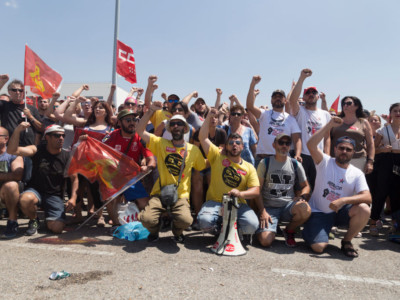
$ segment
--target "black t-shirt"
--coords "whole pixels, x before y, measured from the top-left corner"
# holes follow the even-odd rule
[[[17,105],[12,102],[0,101],[0,110],[1,122],[2,126],[6,128],[11,136],[14,130],[21,122],[25,121],[25,116],[23,112],[25,105],[21,104]],[[20,133],[20,141],[19,145],[22,146],[33,145],[35,142],[35,136],[36,130],[31,122],[31,127],[28,128],[28,132],[25,130]],[[40,121],[41,118],[37,109],[33,106],[27,105],[28,108],[31,112],[34,118]]]
[[[215,135],[212,139],[210,136],[208,137],[213,144],[217,146],[218,146],[225,143],[227,139],[227,135],[225,131],[225,130],[222,129],[217,127],[216,130]],[[199,142],[199,134],[200,130],[199,130],[195,132],[193,137],[194,141]],[[206,156],[200,144],[200,147],[199,147],[204,157],[205,159],[206,157]]]
[[[57,155],[53,155],[48,152],[45,145],[39,145],[37,153],[32,157],[32,162],[33,166],[32,171],[32,177],[30,181],[27,186],[29,188],[33,188],[41,194],[54,195],[58,196],[62,198],[63,196],[65,179],[64,176],[64,171],[67,164],[70,156],[70,152],[63,150]]]

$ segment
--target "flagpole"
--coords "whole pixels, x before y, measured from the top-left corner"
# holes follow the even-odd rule
[[[117,88],[116,83],[117,85],[116,70],[116,60],[117,52],[116,54],[118,36],[119,28],[119,0],[116,0],[115,13],[115,17],[114,34],[114,38],[113,57],[112,76],[112,84],[115,84],[116,88],[115,92],[113,96],[113,103],[116,108],[117,106],[117,101],[116,96],[117,92]]]

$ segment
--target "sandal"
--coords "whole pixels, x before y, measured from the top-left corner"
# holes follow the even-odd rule
[[[351,242],[350,241],[346,241],[342,240],[341,243],[341,251],[348,257],[354,258],[358,257],[358,253],[354,248]]]
[[[375,237],[379,236],[379,232],[378,228],[376,224],[370,224],[369,227],[369,233],[370,235]]]

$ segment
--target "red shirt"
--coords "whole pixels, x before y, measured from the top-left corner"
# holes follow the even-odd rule
[[[153,156],[152,152],[143,146],[141,139],[137,133],[133,136],[129,151],[126,154],[126,150],[131,139],[130,137],[123,137],[120,131],[122,129],[117,129],[108,135],[103,141],[106,144],[110,146],[132,158],[138,163],[140,163],[141,154],[144,157],[148,157]]]

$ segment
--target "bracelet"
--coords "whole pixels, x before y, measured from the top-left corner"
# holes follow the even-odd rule
[[[374,163],[374,159],[369,158],[365,159],[368,161],[366,162],[371,161],[373,163]]]

